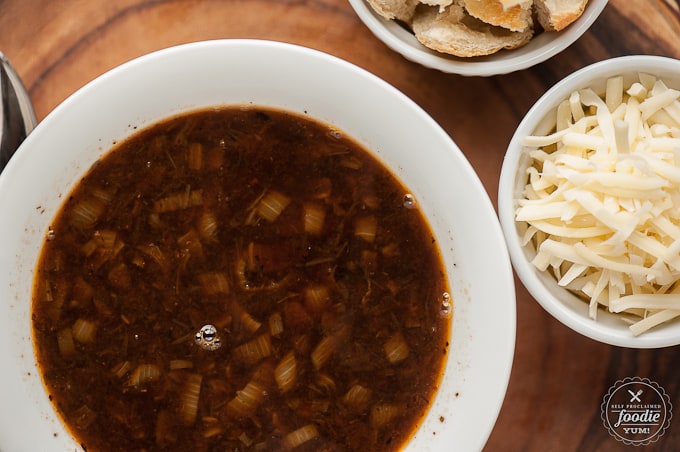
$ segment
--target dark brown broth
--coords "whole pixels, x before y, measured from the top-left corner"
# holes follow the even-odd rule
[[[418,209],[404,206],[407,189],[354,141],[327,126],[298,115],[257,107],[227,107],[196,112],[161,122],[119,144],[90,170],[68,199],[52,225],[38,264],[33,306],[33,322],[36,352],[47,392],[72,433],[88,450],[281,450],[303,440],[298,450],[397,450],[412,436],[435,394],[448,348],[450,315],[442,311],[442,294],[448,291],[445,272],[433,235]],[[205,324],[216,325],[222,346],[212,352],[197,345],[195,334]],[[305,230],[305,212],[318,221],[318,211],[325,212],[322,231]],[[288,380],[278,364],[294,358],[296,377]]]

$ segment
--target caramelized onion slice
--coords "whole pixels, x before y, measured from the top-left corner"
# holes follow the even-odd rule
[[[130,361],[126,360],[119,363],[114,366],[111,371],[117,378],[122,379],[132,368],[132,364]]]
[[[201,286],[202,291],[204,295],[209,296],[220,294],[227,294],[230,292],[229,287],[229,283],[226,274],[219,272],[206,272],[198,275],[198,279]]]
[[[214,212],[210,211],[204,211],[197,221],[197,225],[198,231],[200,235],[204,240],[209,241],[213,241],[217,240],[217,234],[219,226]]]
[[[74,323],[72,327],[72,333],[73,339],[83,344],[88,344],[94,342],[96,336],[96,332],[97,326],[96,322],[90,320],[79,318]]]
[[[169,369],[171,370],[188,369],[193,368],[193,362],[189,360],[183,359],[174,359],[169,362]]]
[[[275,312],[270,315],[268,320],[270,333],[274,337],[278,336],[283,333],[284,329],[283,319],[279,312]]]
[[[149,258],[154,262],[165,272],[169,271],[171,265],[171,261],[165,253],[161,249],[158,245],[151,243],[149,244],[141,245],[137,247],[137,250],[144,254],[145,256]]]
[[[271,337],[267,332],[247,342],[240,345],[234,349],[232,353],[235,360],[247,366],[250,366],[256,364],[264,358],[270,356],[272,351]]]
[[[315,369],[318,370],[322,368],[347,338],[349,334],[349,327],[343,324],[339,326],[337,330],[322,338],[321,340],[313,350],[310,357]]]
[[[244,310],[241,314],[239,318],[240,325],[242,325],[245,329],[251,333],[254,333],[259,330],[262,324],[251,315],[251,314]]]
[[[156,420],[155,433],[155,437],[156,445],[162,448],[166,448],[177,441],[177,427],[174,413],[168,409],[164,409],[159,412]]]
[[[311,313],[319,314],[328,309],[331,303],[330,292],[327,286],[320,284],[313,284],[304,289],[304,296],[305,306]]]
[[[206,427],[202,434],[203,438],[211,438],[220,435],[224,433],[225,429],[223,426],[219,425],[211,425]]]
[[[294,352],[291,351],[285,355],[274,370],[274,377],[281,393],[286,393],[294,387],[297,381],[297,363]]]
[[[328,375],[324,373],[317,373],[314,383],[310,384],[310,389],[314,390],[314,391],[327,396],[332,396],[336,391],[337,387],[335,381]]]
[[[269,222],[274,222],[290,203],[291,199],[287,196],[275,190],[268,191],[257,205],[256,211],[258,215]]]
[[[179,415],[181,422],[185,425],[191,425],[195,422],[201,391],[202,375],[194,373],[188,374],[180,397],[180,408]]]
[[[161,370],[157,365],[153,364],[140,364],[135,369],[131,375],[127,382],[127,386],[134,387],[140,387],[145,385],[159,380],[161,376]]]
[[[317,427],[313,424],[308,424],[287,434],[283,440],[283,444],[286,449],[290,450],[294,449],[319,436]]]
[[[57,332],[57,342],[59,351],[62,357],[66,360],[71,360],[75,358],[76,352],[75,344],[72,332],[72,328],[65,328]]]
[[[343,403],[347,405],[356,411],[361,411],[366,408],[370,400],[372,393],[372,391],[368,388],[359,384],[354,384],[345,394],[343,398]]]
[[[184,235],[180,236],[177,240],[177,244],[181,249],[186,251],[190,256],[196,259],[203,260],[205,256],[204,253],[203,247],[201,243],[199,234],[194,228],[190,228]]]
[[[75,415],[74,422],[78,428],[83,429],[87,429],[95,420],[98,414],[87,405],[81,405],[73,414]]]
[[[307,202],[303,204],[303,217],[304,231],[309,234],[314,235],[319,235],[323,230],[325,222],[326,212],[324,207],[322,204],[315,202]]]
[[[317,180],[312,184],[312,194],[313,198],[318,199],[326,199],[331,196],[332,190],[332,182],[329,178],[325,177]]]
[[[377,229],[377,225],[378,223],[376,217],[371,215],[372,216],[361,216],[356,218],[354,222],[354,228],[355,226],[354,234],[358,237],[369,243],[373,243],[375,240]]]
[[[253,414],[258,407],[263,402],[266,390],[263,384],[253,378],[242,390],[237,391],[236,395],[227,405],[227,411],[231,414],[240,417],[247,417]]]
[[[105,230],[96,230],[89,241],[82,245],[81,251],[89,260],[89,265],[95,268],[99,268],[105,263],[115,258],[125,246],[125,244],[116,231],[104,229]]]
[[[245,433],[247,432],[243,432],[238,438],[239,440],[244,446],[249,447],[253,444],[253,440]]]
[[[374,405],[371,409],[370,416],[370,423],[375,428],[383,428],[399,416],[402,412],[402,408],[399,405],[382,403]]]
[[[83,230],[93,228],[105,210],[112,198],[114,194],[103,190],[94,190],[90,196],[80,199],[76,205],[72,209],[72,214],[69,220],[70,225],[77,229]]]
[[[407,343],[405,339],[402,334],[398,332],[391,337],[384,345],[384,349],[386,357],[391,364],[396,364],[406,359],[409,355],[409,348]]]
[[[187,161],[189,169],[199,171],[203,166],[203,147],[201,143],[194,142],[190,144],[188,150]]]
[[[124,245],[118,234],[116,230],[103,229],[95,231],[92,238],[95,242],[99,248],[102,248],[116,251],[115,255],[122,247]]]
[[[163,213],[183,210],[192,207],[201,206],[203,203],[203,193],[201,189],[192,190],[188,185],[186,190],[181,192],[175,193],[155,201],[153,211],[157,213]]]
[[[336,350],[337,346],[337,340],[332,336],[325,336],[317,345],[314,349],[311,354],[311,359],[315,369],[318,370],[322,368],[329,360]]]
[[[131,289],[132,285],[132,275],[127,265],[123,262],[120,262],[110,269],[107,275],[107,281],[113,286],[119,289],[127,291]]]

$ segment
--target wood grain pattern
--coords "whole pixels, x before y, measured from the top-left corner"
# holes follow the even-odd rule
[[[455,140],[474,166],[494,202],[504,150],[523,114],[544,91],[567,74],[590,63],[613,56],[633,54],[656,54],[680,58],[680,9],[677,0],[611,0],[601,17],[579,41],[547,62],[527,70],[489,78],[472,78],[445,74],[410,63],[388,49],[364,27],[345,0],[60,0],[0,0],[0,49],[7,55],[28,86],[39,120],[80,87],[111,68],[140,55],[172,45],[205,39],[250,37],[290,42],[322,50],[364,67],[397,87],[431,114]],[[680,367],[680,347],[652,351],[624,349],[602,345],[573,333],[542,310],[517,280],[518,327],[515,360],[506,399],[486,447],[488,451],[620,451],[624,446],[609,436],[600,419],[600,404],[609,387],[619,379],[636,376],[647,377],[659,383],[668,393],[674,406],[680,409],[680,379],[674,374]],[[670,429],[649,450],[677,450],[680,446],[680,419],[672,420]]]

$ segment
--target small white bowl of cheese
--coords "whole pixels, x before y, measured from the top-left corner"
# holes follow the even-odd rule
[[[526,114],[510,142],[501,171],[498,201],[499,216],[515,271],[532,296],[554,317],[577,332],[598,341],[613,345],[634,348],[655,348],[680,344],[680,60],[657,56],[638,55],[615,58],[590,65],[568,76],[545,93]]]

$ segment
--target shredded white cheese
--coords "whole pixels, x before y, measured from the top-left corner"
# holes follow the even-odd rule
[[[537,253],[532,262],[539,270],[551,272],[560,284],[589,300],[589,316],[595,319],[599,307],[624,315],[634,336],[680,315],[680,91],[667,87],[664,82],[648,74],[639,74],[638,80],[625,85],[623,76],[609,78],[601,95],[590,89],[575,91],[557,107],[554,131],[546,136],[528,136],[524,141],[525,150],[534,163],[526,171],[527,180],[522,199],[517,200],[516,221],[527,223],[524,244],[533,244]]]

